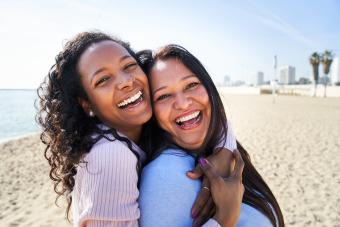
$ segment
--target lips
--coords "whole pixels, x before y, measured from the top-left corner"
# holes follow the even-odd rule
[[[117,104],[117,107],[123,109],[125,109],[129,107],[133,107],[137,105],[141,102],[143,101],[144,96],[142,91],[138,91],[138,92],[131,96],[123,100]]]
[[[201,111],[194,111],[187,114],[183,115],[180,116],[175,119],[175,122],[178,127],[182,129],[187,130],[195,128],[199,125],[202,119],[202,116]]]

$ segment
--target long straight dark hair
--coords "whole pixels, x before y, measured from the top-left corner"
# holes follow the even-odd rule
[[[162,48],[154,54],[150,50],[146,50],[136,53],[150,81],[150,72],[155,63],[159,60],[175,59],[179,60],[189,69],[193,72],[201,82],[207,91],[211,105],[211,119],[208,131],[204,142],[201,148],[195,152],[199,156],[209,156],[220,141],[225,141],[227,134],[227,120],[223,104],[216,87],[213,82],[209,74],[199,60],[184,48],[178,45],[171,44]],[[274,226],[284,227],[284,221],[282,213],[278,203],[275,197],[268,186],[252,164],[248,153],[238,141],[237,146],[243,159],[245,164],[243,172],[243,182],[245,189],[243,202],[253,207],[261,212],[268,217]],[[144,127],[145,133],[143,133],[142,146],[148,153],[150,161],[159,155],[162,150],[167,147],[173,147],[174,145],[169,134],[157,126],[154,116],[149,123]]]

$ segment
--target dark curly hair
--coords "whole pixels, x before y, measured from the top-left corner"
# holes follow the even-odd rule
[[[79,98],[88,100],[87,94],[81,85],[79,73],[77,69],[77,65],[81,56],[88,47],[96,43],[103,41],[110,40],[119,44],[125,48],[129,53],[133,57],[138,61],[134,52],[127,43],[100,32],[84,32],[77,35],[65,44],[63,50],[55,57],[55,63],[50,69],[48,74],[37,90],[39,105],[36,120],[42,128],[40,139],[46,146],[44,154],[51,168],[49,175],[54,183],[54,191],[58,194],[56,202],[61,195],[66,196],[67,204],[66,216],[69,221],[69,212],[72,202],[71,193],[75,184],[74,177],[77,172],[77,167],[84,156],[98,140],[104,137],[110,140],[106,135],[113,134],[114,138],[125,142],[136,156],[138,161],[136,168],[139,173],[140,165],[141,167],[139,153],[133,149],[132,144],[127,138],[119,136],[114,128],[105,130],[98,127],[100,120],[96,117],[89,117],[78,102]],[[93,137],[94,133],[99,136]]]

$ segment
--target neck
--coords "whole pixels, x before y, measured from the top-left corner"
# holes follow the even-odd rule
[[[138,127],[136,127],[132,129],[131,128],[129,129],[124,129],[118,131],[122,133],[135,143],[137,144],[140,138],[141,133],[142,129],[142,126]]]

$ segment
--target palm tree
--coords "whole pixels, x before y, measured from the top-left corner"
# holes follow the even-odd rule
[[[333,59],[334,56],[332,52],[328,50],[325,50],[323,54],[321,56],[321,62],[323,66],[323,71],[325,75],[324,88],[324,97],[326,97],[326,91],[328,80],[328,76]]]
[[[320,55],[316,52],[315,52],[310,56],[309,60],[311,65],[312,65],[313,69],[314,87],[315,85],[314,92],[314,97],[316,96],[317,82],[318,84],[319,76],[319,71]]]

